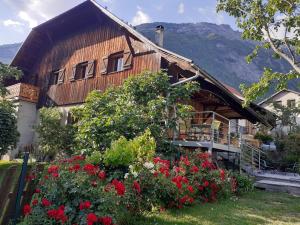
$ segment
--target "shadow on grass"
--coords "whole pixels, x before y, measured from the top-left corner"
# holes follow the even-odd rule
[[[272,224],[296,224],[300,223],[300,203],[299,205],[300,198],[280,193],[272,193],[259,191],[255,191],[235,200],[232,199],[228,200],[223,200],[217,203],[203,205],[199,205],[181,210],[173,210],[158,214],[153,214],[143,218],[143,222],[139,222],[140,225],[148,225],[152,224],[159,225],[213,225],[219,224],[226,225],[239,225]]]

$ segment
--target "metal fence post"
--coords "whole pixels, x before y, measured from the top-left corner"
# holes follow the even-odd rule
[[[251,149],[251,156],[252,168],[254,168],[254,152],[252,147]]]
[[[261,170],[261,150],[259,148],[259,170]]]
[[[22,167],[20,177],[19,175],[17,196],[15,204],[15,209],[12,221],[12,224],[14,225],[16,224],[18,219],[20,215],[21,207],[21,197],[22,197],[25,184],[25,178],[27,170],[29,156],[29,152],[25,152],[24,154]]]

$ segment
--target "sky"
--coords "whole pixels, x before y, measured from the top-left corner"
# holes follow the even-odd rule
[[[133,25],[137,25],[142,23],[155,22],[193,23],[202,22],[209,22],[219,24],[229,24],[232,28],[236,29],[234,19],[223,13],[216,13],[216,0],[97,0],[98,3],[106,7],[117,16],[122,19]],[[0,0],[0,44],[7,44],[20,42],[24,40],[32,28],[43,22],[44,22],[84,1],[85,0]]]

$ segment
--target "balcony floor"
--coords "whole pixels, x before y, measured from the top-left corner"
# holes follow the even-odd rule
[[[217,143],[213,143],[206,141],[195,141],[179,140],[175,140],[177,141],[172,141],[173,144],[177,146],[187,147],[202,148],[211,148],[211,144],[213,149],[224,151],[227,151],[236,153],[240,153],[241,151],[241,149],[237,147],[230,145],[221,144]]]

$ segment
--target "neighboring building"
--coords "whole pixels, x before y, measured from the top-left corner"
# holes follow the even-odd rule
[[[244,108],[242,104],[243,100],[235,95],[225,86],[195,64],[191,60],[162,48],[163,38],[163,27],[159,26],[152,31],[156,33],[156,44],[147,39],[126,23],[92,0],[88,0],[64,13],[34,28],[31,32],[13,60],[11,64],[22,70],[24,74],[19,84],[13,81],[7,83],[8,89],[27,87],[25,94],[29,96],[34,95],[34,100],[27,101],[21,97],[21,91],[13,91],[9,97],[17,102],[26,101],[35,106],[28,109],[24,107],[18,117],[21,136],[18,150],[22,150],[26,145],[34,143],[34,132],[32,128],[36,122],[39,108],[46,106],[57,106],[64,114],[67,119],[70,108],[83,104],[88,93],[94,90],[103,91],[111,86],[121,85],[127,77],[137,75],[146,70],[155,72],[163,69],[167,71],[171,83],[183,82],[187,79],[192,79],[200,83],[201,90],[193,96],[190,102],[195,108],[195,115],[190,120],[178,125],[178,129],[172,133],[174,143],[193,148],[199,147],[214,150],[222,150],[236,152],[240,151],[239,146],[229,138],[231,129],[230,120],[241,119],[246,119],[252,123],[262,123],[268,126],[275,126],[275,119],[268,111],[257,105],[251,103],[249,107]],[[31,116],[36,117],[34,122],[30,117]],[[11,158],[18,152],[11,153]]]
[[[259,103],[260,106],[270,111],[275,113],[276,112],[274,108],[274,103],[277,104],[287,107],[294,107],[298,105],[300,108],[300,92],[298,92],[291,90],[287,89],[283,89],[283,90],[277,92],[272,95],[268,98]],[[300,113],[296,118],[296,122],[299,126],[300,124]],[[283,127],[283,130],[286,134],[289,130],[289,127]],[[280,125],[280,121],[278,121],[278,126]]]

